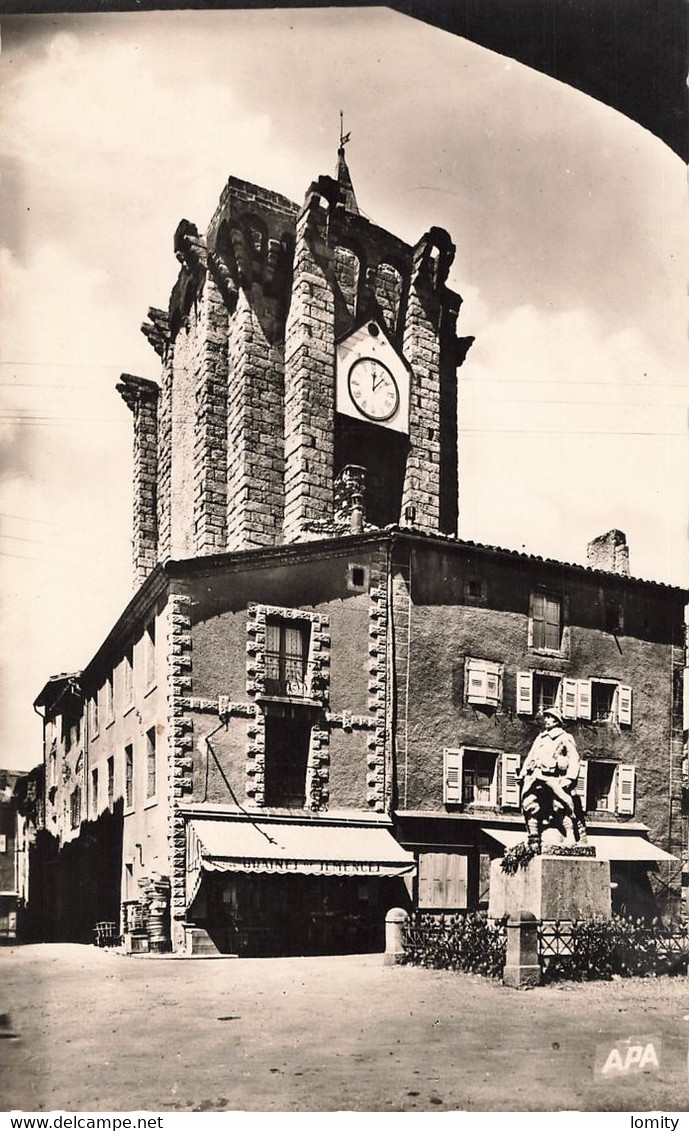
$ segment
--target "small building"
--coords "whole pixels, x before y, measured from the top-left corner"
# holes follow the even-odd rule
[[[20,903],[20,876],[17,834],[17,810],[15,798],[15,788],[24,776],[19,772],[8,770],[0,770],[0,942],[13,941],[17,938],[17,916]]]
[[[119,385],[134,422],[134,596],[84,670],[51,678],[35,700],[45,719],[45,869],[54,869],[48,916],[53,937],[89,937],[98,922],[156,949],[282,954],[379,949],[386,910],[393,906],[456,910],[486,906],[489,858],[524,836],[515,775],[546,707],[558,703],[585,758],[580,786],[597,850],[613,862],[618,907],[673,915],[679,902],[684,590],[630,578],[626,539],[616,530],[592,542],[585,568],[458,539],[457,370],[472,343],[455,332],[461,300],[446,284],[454,249],[448,234],[433,226],[413,248],[360,214],[342,147],[335,178],[318,178],[301,208],[275,193],[231,178],[205,236],[184,220],[174,236],[181,269],[167,311],[152,309],[143,329],[161,359],[160,384],[125,373]]]

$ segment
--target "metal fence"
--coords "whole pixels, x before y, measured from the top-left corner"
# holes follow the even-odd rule
[[[689,923],[667,925],[630,920],[615,919],[610,921],[542,921],[538,923],[539,959],[544,970],[555,976],[561,976],[606,977],[615,972],[640,975],[686,971],[689,960]],[[438,968],[465,969],[462,950],[466,946],[471,952],[471,969],[477,969],[476,950],[483,939],[492,951],[494,968],[500,946],[504,947],[507,935],[506,919],[485,921],[485,935],[475,929],[479,916],[471,913],[450,915],[417,912],[411,915],[403,931],[405,953],[409,962]]]

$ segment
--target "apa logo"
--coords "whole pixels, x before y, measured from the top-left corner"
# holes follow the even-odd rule
[[[659,1036],[644,1036],[616,1042],[612,1047],[609,1043],[597,1046],[596,1053],[595,1074],[603,1079],[658,1071],[660,1066],[662,1042]]]

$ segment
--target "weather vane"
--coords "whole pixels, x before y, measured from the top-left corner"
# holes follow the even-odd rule
[[[344,151],[344,146],[350,141],[351,133],[344,134],[344,127],[343,112],[344,111],[340,110],[340,140],[339,147],[340,151]]]

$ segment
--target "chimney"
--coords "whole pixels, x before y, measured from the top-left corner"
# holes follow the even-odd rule
[[[629,550],[626,539],[626,535],[620,530],[614,529],[593,539],[587,546],[587,564],[590,568],[614,573],[628,577],[630,572],[629,561]]]

